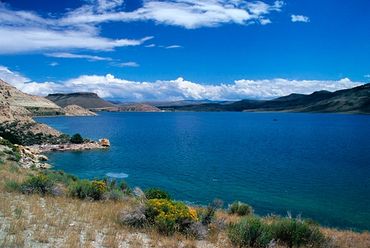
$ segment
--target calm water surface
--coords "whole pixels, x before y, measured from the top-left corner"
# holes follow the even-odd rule
[[[103,177],[108,173],[128,173],[126,180],[131,186],[150,187],[162,187],[169,191],[174,198],[200,204],[207,204],[215,198],[220,198],[229,203],[236,199],[247,202],[253,206],[258,214],[276,213],[285,215],[289,210],[292,214],[314,219],[325,225],[345,228],[370,229],[370,116],[356,115],[265,113],[102,113],[97,117],[70,117],[38,118],[38,120],[69,134],[80,133],[84,136],[96,139],[106,137],[110,139],[112,146],[109,151],[96,151],[59,153],[50,153],[49,157],[56,168],[86,178]]]

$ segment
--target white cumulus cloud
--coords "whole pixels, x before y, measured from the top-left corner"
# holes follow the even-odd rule
[[[101,36],[101,24],[108,22],[124,22],[151,21],[158,24],[178,26],[188,29],[192,29],[204,27],[214,27],[231,23],[241,25],[256,23],[264,25],[271,23],[269,16],[272,12],[280,12],[284,4],[282,1],[276,1],[270,4],[260,1],[234,0],[155,0],[145,0],[141,7],[133,11],[123,11],[124,0],[86,0],[84,5],[66,12],[60,15],[51,15],[44,17],[35,12],[18,10],[13,10],[9,4],[0,3],[0,54],[8,54],[32,52],[65,52],[78,49],[100,51],[114,50],[119,47],[140,45],[152,37],[133,39],[122,38],[116,39]]]
[[[302,22],[306,23],[310,22],[310,21],[309,17],[301,15],[291,15],[291,21],[294,22]]]
[[[262,99],[270,99],[294,93],[309,94],[315,91],[322,90],[334,91],[353,87],[364,84],[364,82],[354,82],[347,78],[336,80],[292,80],[279,78],[275,79],[253,80],[243,79],[234,81],[233,83],[225,83],[217,85],[211,84],[204,84],[188,81],[181,77],[173,80],[158,80],[150,82],[142,81],[134,81],[118,78],[110,74],[104,75],[84,75],[61,82],[46,82],[40,83],[34,82],[18,73],[14,72],[3,66],[0,66],[0,78],[12,84],[24,92],[37,95],[46,95],[51,93],[66,92],[95,92],[100,96],[105,98],[118,99],[126,101],[159,101],[182,100],[186,99],[191,100],[199,100],[203,99],[216,100]]]
[[[280,11],[284,5],[283,1],[276,1],[272,4],[268,4],[264,2],[260,1],[232,0],[173,0],[169,1],[151,0],[143,1],[143,6],[131,12],[120,11],[115,9],[114,10],[99,12],[99,3],[95,3],[83,6],[67,14],[60,22],[65,24],[90,23],[98,23],[114,21],[130,22],[133,21],[153,21],[160,24],[179,26],[189,29],[204,27],[212,27],[227,23],[246,24],[255,21],[268,15],[272,12]]]
[[[113,50],[118,47],[131,46],[135,46],[140,45],[153,37],[147,37],[139,39],[114,39],[102,37],[98,28],[93,25],[89,25],[82,23],[76,23],[72,25],[64,25],[58,18],[45,18],[40,16],[33,12],[25,11],[17,11],[10,9],[8,5],[0,3],[0,54],[7,54],[46,51],[56,51],[77,49],[81,49],[99,51],[106,51]]]

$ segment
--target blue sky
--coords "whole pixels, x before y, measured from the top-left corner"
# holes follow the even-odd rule
[[[317,0],[254,1],[234,0],[173,0],[169,1],[151,0],[142,1],[128,0],[49,1],[45,0],[31,1],[13,0],[0,2],[0,76],[26,92],[41,95],[58,91],[93,91],[104,97],[131,101],[152,100],[203,99],[223,100],[246,98],[270,98],[294,92],[307,93],[320,89],[334,90],[351,87],[370,81],[370,2],[366,0],[321,1]]]

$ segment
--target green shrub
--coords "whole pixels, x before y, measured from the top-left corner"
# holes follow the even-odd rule
[[[42,174],[39,174],[35,176],[31,175],[26,181],[21,184],[21,190],[22,192],[27,194],[31,194],[35,193],[43,195],[47,194],[51,194],[54,186],[54,182],[51,181],[46,175]]]
[[[165,191],[161,189],[157,188],[152,188],[145,191],[145,195],[148,200],[153,199],[171,199],[170,194]]]
[[[198,220],[197,215],[195,210],[188,207],[182,202],[176,202],[166,199],[152,199],[147,201],[147,207],[145,211],[145,215],[150,224],[154,225],[158,230],[161,233],[168,235],[170,235],[177,231],[180,232],[186,233],[192,223]]]
[[[53,171],[49,170],[44,173],[51,181],[52,181],[56,183],[61,183],[67,186],[74,182],[78,180],[78,178],[77,177],[70,174],[68,174],[62,171]]]
[[[18,147],[14,146],[10,147],[12,149],[10,150],[6,150],[3,152],[9,155],[8,157],[8,160],[17,162],[21,159],[21,155]]]
[[[13,180],[6,180],[5,183],[5,190],[9,192],[12,192],[21,191],[21,185],[17,182]]]
[[[91,187],[92,189],[91,182],[87,180],[81,180],[73,183],[69,186],[68,191],[70,196],[82,199],[88,198],[87,197],[90,195]]]
[[[124,192],[124,194],[128,195],[132,195],[133,193],[132,189],[129,186],[126,182],[122,180],[119,184],[118,187],[120,189]]]
[[[119,194],[126,195],[131,195],[132,193],[132,191],[126,182],[122,180],[123,181],[118,181],[114,179],[112,180],[107,179],[105,180],[106,182],[108,187],[108,191],[113,191],[114,195],[115,194],[119,192],[121,193]]]
[[[19,172],[19,166],[16,164],[11,164],[9,168],[9,172],[13,173],[14,174]]]
[[[230,239],[233,244],[239,247],[267,247],[272,240],[272,235],[269,226],[263,222],[260,218],[254,217],[243,217],[239,222],[230,225],[228,231],[228,235]]]
[[[123,199],[124,197],[124,192],[121,190],[117,188],[113,188],[115,189],[111,189],[104,194],[104,199],[109,200],[118,201]]]
[[[14,211],[14,214],[16,219],[20,219],[22,215],[22,211],[23,212],[21,208],[17,207],[16,207]]]
[[[107,186],[105,182],[103,181],[96,181],[82,180],[78,180],[80,181],[73,182],[69,187],[69,195],[82,199],[86,199],[99,200],[103,199],[103,195],[107,192]]]
[[[231,210],[229,210],[231,214],[238,214],[236,215],[242,216],[249,215],[253,213],[253,211],[252,207],[247,204],[243,203],[239,201],[235,201],[235,202],[231,204],[230,209]]]
[[[289,247],[299,247],[305,245],[313,247],[318,247],[324,242],[325,238],[317,226],[298,219],[285,218],[281,218],[274,221],[271,226],[272,232],[274,239],[283,244]]]
[[[74,134],[70,139],[70,142],[76,144],[82,144],[84,141],[82,137],[79,133]]]
[[[1,140],[0,138],[0,145],[3,145],[8,147],[13,148],[14,145],[9,141],[6,139],[2,138]]]
[[[200,222],[204,225],[208,225],[214,220],[215,216],[216,210],[222,207],[223,205],[223,204],[222,200],[216,199],[212,201],[212,203],[207,206],[207,208],[199,208],[197,211],[197,213],[199,217]]]

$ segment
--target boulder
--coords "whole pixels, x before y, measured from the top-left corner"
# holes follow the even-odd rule
[[[110,141],[108,139],[104,138],[99,140],[100,145],[106,147],[110,147]]]

